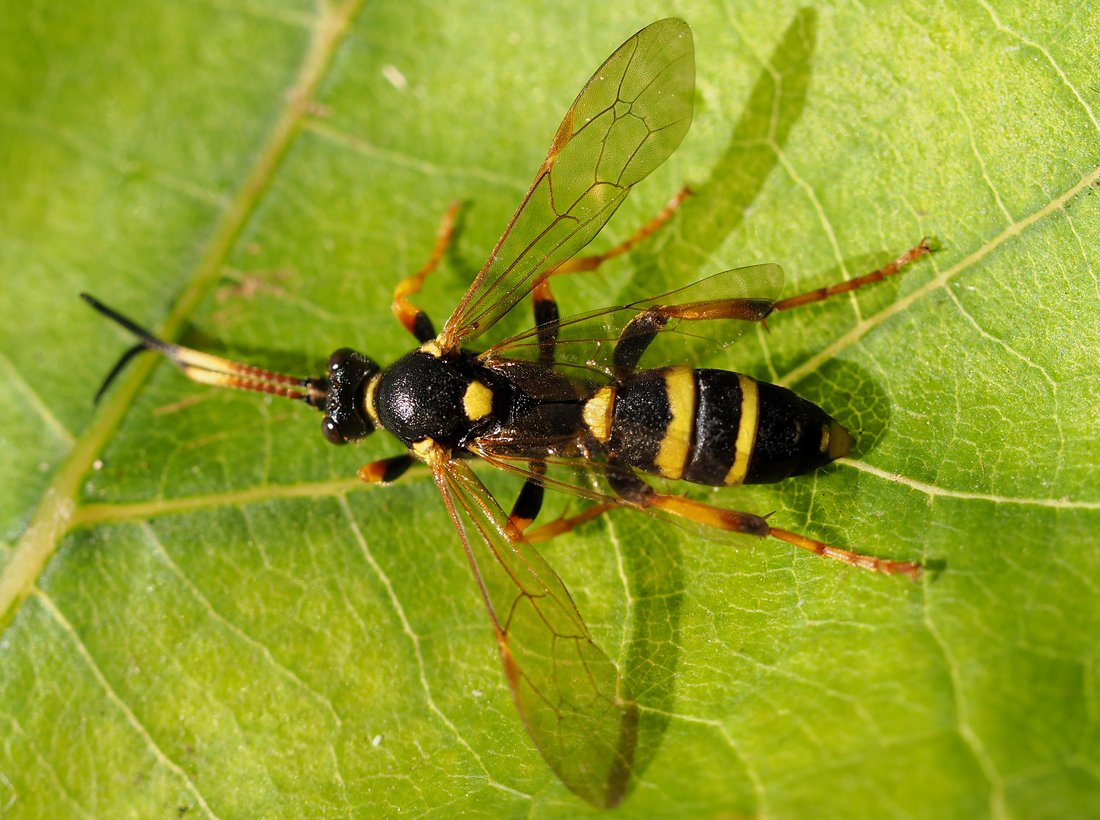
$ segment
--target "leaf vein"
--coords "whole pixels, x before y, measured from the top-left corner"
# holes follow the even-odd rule
[[[1011,225],[1015,220],[1005,204],[997,188],[990,177],[984,157],[977,144],[973,125],[957,92],[952,86],[950,92],[958,112],[966,128],[969,144],[973,155],[980,169],[982,178],[985,182],[999,209],[1004,214],[1006,225]]]
[[[958,732],[990,786],[990,814],[995,818],[1003,818],[1008,816],[1005,800],[1005,784],[981,739],[967,721],[966,708],[959,666],[957,661],[932,617],[931,607],[925,606],[922,610],[922,615],[927,631],[941,654],[950,679],[955,707],[955,719]]]
[[[458,742],[468,753],[484,773],[486,783],[496,789],[529,800],[532,796],[497,782],[492,776],[481,757],[460,732],[457,727],[435,702],[427,675],[426,667],[420,644],[420,636],[415,632],[390,579],[373,554],[344,496],[340,495],[338,502],[361,553],[383,586],[402,628],[412,647],[418,673],[419,682],[424,694],[425,702],[431,712],[439,718]]]
[[[509,191],[526,192],[528,183],[518,178],[477,167],[442,165],[402,152],[375,146],[326,122],[315,119],[308,119],[304,127],[308,131],[366,157],[382,161],[403,169],[410,170],[431,178],[470,179],[482,181]]]
[[[997,28],[1036,51],[1046,59],[1062,82],[1073,95],[1092,123],[1094,128],[1100,133],[1100,125],[1094,112],[1067,76],[1064,71],[1048,50],[1023,35],[1004,25],[986,0],[979,0],[980,5],[986,11]]]
[[[968,255],[941,271],[925,284],[872,316],[857,322],[851,329],[789,371],[776,383],[788,387],[807,375],[820,369],[823,364],[836,358],[844,351],[858,343],[862,338],[894,316],[904,311],[920,300],[944,287],[959,274],[966,272],[1009,241],[1018,237],[1034,224],[1055,212],[1064,208],[1070,200],[1100,180],[1100,166],[1096,166],[1071,187],[1045,205],[1009,226]]]
[[[14,388],[15,392],[21,396],[23,400],[42,420],[58,440],[67,445],[71,446],[75,440],[73,434],[63,425],[37,393],[24,379],[8,357],[0,352],[0,369],[3,373],[9,389]]]
[[[714,730],[731,750],[742,765],[747,776],[752,785],[757,804],[755,815],[765,817],[769,815],[764,784],[759,774],[724,723],[717,719],[700,717],[656,708],[642,704],[638,704],[639,711],[673,720],[704,726]]]
[[[249,646],[257,650],[271,666],[277,674],[285,678],[313,699],[329,713],[338,730],[342,729],[343,722],[329,699],[307,683],[289,668],[277,660],[269,647],[250,635],[218,611],[210,600],[176,563],[161,541],[147,522],[143,522],[141,528],[149,542],[161,558],[163,563],[179,580],[197,603],[208,613],[211,618]]]
[[[46,771],[54,782],[58,792],[69,802],[77,813],[84,817],[93,817],[69,790],[61,778],[51,760],[44,756],[31,734],[26,730],[15,716],[6,713],[3,718],[12,726],[11,732],[5,732],[4,737],[11,738],[12,733],[16,732],[23,737],[33,753],[41,770]],[[4,805],[0,806],[0,815],[4,814],[11,809],[18,799],[19,795],[11,781],[0,771],[0,782],[12,793],[10,798]],[[35,795],[36,799],[41,799],[41,795]]]
[[[836,463],[848,466],[890,482],[906,486],[933,499],[937,497],[981,501],[997,504],[1012,504],[1070,510],[1100,510],[1100,501],[1081,500],[1066,498],[1045,498],[1010,496],[986,493],[946,489],[879,468],[860,460],[845,458]]]
[[[133,711],[115,690],[104,674],[73,626],[45,592],[40,589],[35,589],[34,596],[63,631],[69,635],[72,645],[110,702],[114,704],[134,731],[145,743],[157,761],[181,780],[186,790],[193,796],[200,807],[211,817],[216,816],[187,772],[161,749],[148,730]]]

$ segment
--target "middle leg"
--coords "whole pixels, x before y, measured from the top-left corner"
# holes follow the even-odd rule
[[[512,524],[521,532],[525,532],[540,512],[544,497],[544,488],[538,478],[532,477],[526,480],[514,504],[509,517]],[[531,472],[539,476],[545,475],[545,465],[538,462],[529,462],[528,466]]]
[[[529,528],[541,510],[545,492],[543,484],[535,477],[527,479],[518,496],[509,516],[510,521],[524,536],[530,542],[545,541],[570,531],[581,524],[593,519],[616,506],[611,503],[598,503],[590,505],[575,515],[561,517],[533,529]],[[545,474],[545,465],[538,462],[528,462],[531,472],[540,476]]]
[[[883,280],[898,273],[921,258],[933,252],[932,242],[929,238],[925,238],[890,263],[874,271],[847,281],[813,290],[777,301],[772,307],[772,312],[779,312],[826,299],[832,296],[852,291]]]
[[[550,288],[549,279],[553,276],[592,271],[608,260],[626,253],[640,242],[647,238],[669,221],[682,202],[693,192],[685,185],[661,211],[624,241],[603,253],[578,257],[568,260],[544,275],[532,291],[533,310],[540,348],[540,360],[550,363],[557,334],[556,322],[559,317],[557,305]]]

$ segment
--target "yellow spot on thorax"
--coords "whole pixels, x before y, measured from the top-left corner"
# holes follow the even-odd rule
[[[468,386],[463,398],[463,405],[466,416],[471,421],[476,421],[492,413],[493,399],[493,391],[482,382],[474,380]]]
[[[654,462],[663,477],[671,479],[681,479],[690,453],[694,426],[696,403],[696,382],[693,368],[685,365],[669,368],[663,373],[671,418],[662,437]]]

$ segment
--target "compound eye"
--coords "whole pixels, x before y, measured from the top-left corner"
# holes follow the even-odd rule
[[[341,432],[338,425],[332,417],[326,415],[322,421],[322,432],[327,441],[333,444],[340,445],[346,444],[347,441]]]
[[[336,373],[344,367],[348,359],[355,352],[348,348],[340,348],[329,357],[328,364],[328,369],[329,373]]]

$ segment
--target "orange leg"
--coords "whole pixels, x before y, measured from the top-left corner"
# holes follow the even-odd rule
[[[657,509],[714,529],[777,539],[820,556],[830,558],[859,568],[890,575],[905,575],[916,581],[923,567],[919,563],[884,559],[857,552],[834,547],[819,541],[769,525],[764,517],[716,507],[684,497],[643,492],[643,500],[635,503],[624,497],[629,506]],[[533,543],[549,540],[597,517],[621,505],[605,502],[592,505],[571,516],[564,516],[533,529],[523,530],[526,540]]]
[[[648,222],[624,241],[603,253],[588,256],[576,257],[565,262],[552,271],[550,275],[569,274],[594,270],[605,261],[628,252],[636,245],[653,234],[667,222],[686,198],[693,192],[686,185],[671,199],[665,207]]]
[[[931,240],[926,238],[919,243],[885,266],[862,276],[843,282],[809,291],[805,293],[777,301],[772,307],[773,313],[820,301],[832,296],[852,291],[870,284],[881,281],[898,273],[916,261],[933,251]]]
[[[427,276],[436,270],[454,234],[456,216],[462,203],[454,202],[448,208],[438,231],[435,247],[429,261],[414,274],[400,281],[395,289],[391,309],[403,326],[421,342],[426,342],[435,337],[435,331],[428,316],[408,299],[419,292]]]
[[[640,506],[656,508],[701,524],[723,530],[779,539],[802,549],[861,568],[890,575],[903,574],[916,581],[921,571],[920,563],[886,560],[857,552],[841,549],[789,531],[771,527],[764,517],[715,507],[685,497],[664,495],[650,491],[640,501]]]
[[[626,253],[637,244],[654,233],[670,219],[680,205],[692,192],[686,185],[679,191],[659,213],[624,241],[603,253],[570,259],[543,276],[532,291],[532,304],[540,352],[540,361],[551,364],[554,360],[554,348],[557,337],[557,322],[559,315],[557,303],[552,294],[549,282],[551,276],[591,271],[596,269],[605,261]]]
[[[538,542],[545,541],[570,531],[580,525],[594,519],[618,506],[612,503],[597,503],[589,506],[572,516],[564,516],[530,530],[524,530],[526,540],[530,542]]]
[[[914,582],[919,577],[922,567],[921,563],[882,559],[872,556],[831,546],[795,533],[776,528],[769,528],[768,535],[821,556],[835,559],[854,566],[890,575],[899,574],[908,575]]]
[[[359,468],[357,474],[360,479],[367,483],[390,483],[396,480],[410,467],[417,463],[417,459],[407,452],[401,455],[372,462]]]
[[[659,493],[632,471],[622,465],[618,465],[607,475],[612,488],[625,504],[638,509],[659,510],[714,529],[763,537],[772,537],[822,556],[865,569],[891,575],[904,574],[916,581],[922,568],[919,563],[886,560],[856,552],[837,548],[803,536],[770,526],[765,517],[716,507],[686,497]]]

